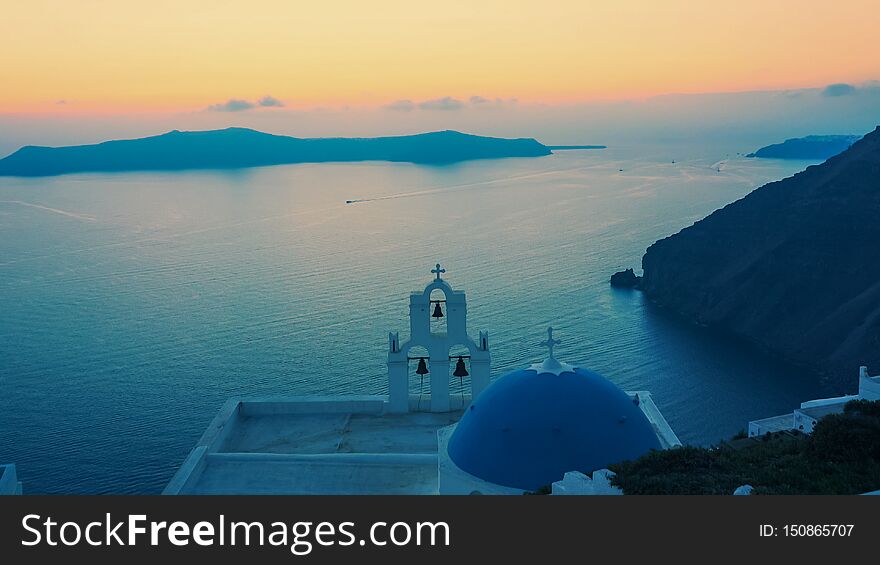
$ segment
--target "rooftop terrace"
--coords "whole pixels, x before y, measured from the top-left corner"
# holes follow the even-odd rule
[[[452,397],[452,412],[433,413],[426,410],[430,405],[430,395],[410,396],[410,413],[396,414],[387,412],[387,396],[305,397],[233,399],[225,404],[165,489],[164,494],[438,494],[438,430],[458,421],[471,398],[459,395]],[[657,432],[664,448],[679,442],[646,392],[640,392],[641,406]]]
[[[461,398],[457,411],[445,413],[415,411],[403,414],[385,414],[385,397],[338,397],[334,398],[248,399],[229,401],[214,420],[196,447],[165,490],[165,494],[379,494],[432,494],[437,492],[437,429],[458,421],[461,415]],[[418,410],[421,397],[411,398],[412,409]]]

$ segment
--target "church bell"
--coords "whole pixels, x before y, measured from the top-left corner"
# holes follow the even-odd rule
[[[442,318],[444,315],[441,309],[440,303],[438,301],[435,305],[435,308],[433,312],[432,317],[437,318]]]
[[[466,368],[465,363],[462,356],[459,356],[456,365],[453,375],[462,378],[469,375],[469,374]]]
[[[419,361],[418,366],[416,370],[416,373],[423,376],[424,375],[429,373],[429,369],[428,369],[424,358],[420,358]]]

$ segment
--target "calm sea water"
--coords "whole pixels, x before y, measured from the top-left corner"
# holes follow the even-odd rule
[[[434,262],[444,263],[450,284],[468,292],[470,328],[490,330],[494,377],[540,359],[547,324],[556,327],[561,358],[600,372],[625,389],[648,389],[683,441],[706,444],[744,429],[748,420],[790,410],[801,401],[830,393],[813,379],[657,312],[639,293],[612,289],[607,280],[615,270],[638,265],[646,247],[768,181],[793,174],[806,163],[740,159],[707,148],[629,148],[563,152],[544,158],[483,161],[443,167],[380,163],[299,165],[226,172],[84,174],[45,179],[0,179],[0,462],[15,462],[28,493],[159,493],[226,398],[236,395],[386,393],[384,362],[388,330],[407,330],[408,293],[427,284]]]

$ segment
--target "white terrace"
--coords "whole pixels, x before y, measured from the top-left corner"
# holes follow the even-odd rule
[[[437,493],[437,429],[458,421],[461,411],[441,413],[426,412],[386,413],[387,397],[357,397],[230,400],[216,417],[196,447],[165,490],[165,494],[430,494]]]
[[[167,494],[433,494],[439,493],[438,430],[458,422],[469,402],[489,384],[490,358],[488,332],[480,332],[477,341],[467,335],[467,307],[464,293],[451,288],[441,275],[446,271],[438,265],[431,271],[435,276],[423,291],[410,294],[410,336],[404,343],[396,332],[389,334],[388,363],[388,396],[351,396],[232,399],[226,403],[163,492]],[[663,447],[680,444],[647,392],[639,392],[640,408],[654,427]],[[430,394],[410,395],[411,367],[418,361],[417,375],[430,374]],[[450,394],[450,378],[469,378],[470,394]],[[433,331],[440,321],[446,331]],[[451,361],[455,360],[455,372],[450,375]]]
[[[398,413],[390,410],[387,396],[310,397],[231,399],[222,408],[166,488],[163,494],[438,494],[438,430],[458,421],[471,398],[452,395],[450,412],[431,412],[429,396],[410,396],[410,412]],[[628,394],[639,395],[640,407],[654,428],[664,448],[680,444],[647,391]]]

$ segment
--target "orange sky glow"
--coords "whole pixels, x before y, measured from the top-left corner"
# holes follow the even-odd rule
[[[232,99],[254,101],[269,94],[291,108],[340,107],[378,107],[400,100],[422,101],[447,96],[517,99],[522,103],[565,103],[640,98],[666,93],[718,92],[816,87],[837,82],[857,83],[880,78],[880,52],[876,37],[880,16],[876,0],[841,0],[830,4],[787,0],[741,0],[737,2],[651,1],[500,1],[423,3],[408,1],[345,2],[229,1],[30,0],[4,6],[0,32],[0,113],[111,113],[195,111]]]

